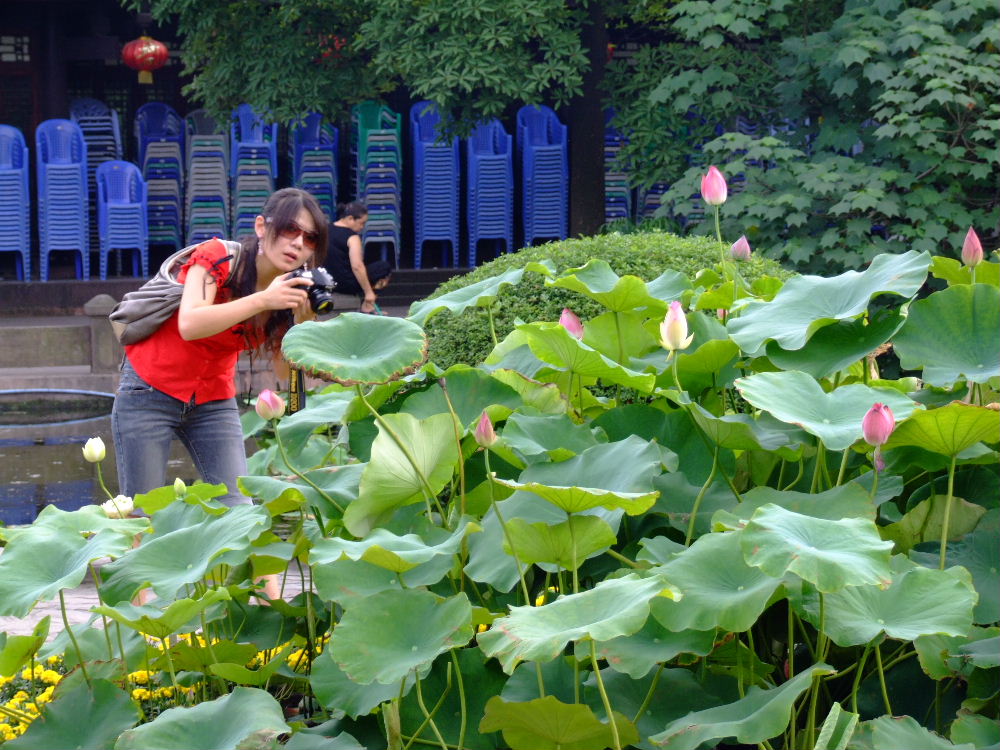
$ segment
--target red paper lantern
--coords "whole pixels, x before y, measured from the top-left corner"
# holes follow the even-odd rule
[[[169,54],[167,48],[163,43],[148,36],[143,35],[137,39],[131,41],[124,45],[122,52],[123,62],[129,67],[139,72],[138,81],[142,84],[152,84],[152,72],[162,67],[167,61]]]

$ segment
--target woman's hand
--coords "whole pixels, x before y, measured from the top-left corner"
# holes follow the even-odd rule
[[[289,278],[289,274],[285,274],[274,279],[266,289],[258,293],[265,310],[295,310],[297,315],[300,309],[309,308],[309,302],[306,287],[313,284],[312,280],[301,277]]]

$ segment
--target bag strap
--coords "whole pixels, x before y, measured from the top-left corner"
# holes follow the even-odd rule
[[[193,252],[205,242],[203,241],[188,246],[179,250],[166,258],[161,265],[158,275],[168,280],[176,282],[180,268]],[[228,286],[233,279],[242,249],[242,243],[236,241],[219,239],[230,253],[219,259],[216,264],[229,260],[230,262],[228,275],[224,283]]]

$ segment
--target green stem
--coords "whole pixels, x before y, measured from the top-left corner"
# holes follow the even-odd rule
[[[624,556],[612,548],[609,548],[606,552],[609,556],[630,567],[638,569],[643,568],[639,564]]]
[[[614,316],[617,337],[618,349],[618,363],[624,366],[625,365],[624,358],[624,346],[621,327],[620,317],[621,313],[619,311],[615,311]]]
[[[952,460],[949,469],[947,498],[942,527],[942,531],[940,543],[940,561],[939,566],[940,570],[944,570],[946,566],[946,561],[947,543],[949,531],[950,517],[953,495],[954,477],[957,459],[957,454],[952,456]]]
[[[642,715],[644,714],[651,702],[661,675],[665,667],[665,663],[660,663],[644,699],[638,710],[633,718],[633,723],[637,723]]]
[[[794,654],[794,614],[791,602],[786,600],[787,608],[787,637],[788,641],[787,646],[788,680],[792,679],[795,675]],[[789,725],[789,740],[788,747],[793,749],[796,745],[796,717],[793,715]]]
[[[804,474],[805,465],[804,464],[804,458],[800,458],[798,462],[798,471],[794,479],[788,485],[778,488],[782,491],[786,491],[797,485]]]
[[[276,442],[283,461],[290,470],[298,477],[334,506],[342,515],[345,509],[329,495],[300,471],[292,465],[284,447],[277,425],[274,424],[274,431]],[[325,525],[321,514],[317,506],[311,506],[320,524],[321,532],[325,535]]]
[[[865,647],[857,664],[857,668],[852,687],[851,696],[851,709],[853,713],[858,713],[857,700],[858,693],[863,674],[863,670],[869,654],[873,645],[869,642]]]
[[[28,724],[32,723],[34,721],[34,717],[30,716],[15,709],[10,708],[4,704],[0,704],[0,715],[5,715],[10,717],[21,723]]]
[[[429,718],[425,715],[423,722],[417,728],[404,746],[403,750],[407,750],[414,742],[428,744],[440,744],[434,742],[420,740],[419,736],[427,726],[429,722]],[[446,683],[444,691],[429,716],[434,716],[440,708],[451,689],[451,681],[452,665],[448,664],[446,672]]]
[[[817,451],[815,460],[813,476],[811,482],[810,489],[810,493],[813,494],[819,491],[819,481],[821,469],[821,465],[825,462],[825,447],[822,440],[817,439]]]
[[[100,462],[96,463],[97,476],[99,484],[109,499],[110,500],[114,500],[114,497],[107,488],[103,479]]]
[[[65,603],[64,590],[60,588],[59,593],[60,609],[64,626],[69,638],[73,645],[80,665],[81,671],[88,686],[92,688],[92,684],[84,663],[82,653],[75,635],[69,622]]]
[[[842,483],[845,475],[850,453],[850,448],[845,448],[837,477],[836,486],[840,486]]]
[[[875,647],[876,662],[879,678],[880,686],[886,712],[888,715],[892,716],[892,712],[885,681],[884,667],[883,667],[879,643]]]
[[[441,702],[435,707],[435,712],[433,713],[428,712],[422,694],[421,681],[415,670],[416,690],[417,702],[439,744],[444,750],[448,750],[448,746],[445,741],[433,719],[434,713],[440,708]]]
[[[493,314],[493,304],[487,307],[487,312],[489,328],[494,347],[498,345],[498,341]]]
[[[671,351],[672,372],[675,380],[675,383],[679,391],[684,392],[680,382],[678,370],[678,351]]]
[[[710,473],[695,500],[692,510],[685,539],[685,546],[690,546],[694,533],[695,524],[700,505],[718,469],[718,458],[719,448],[716,444]]]
[[[613,743],[615,750],[622,750],[622,746],[614,716],[598,663],[595,642],[592,638],[590,641],[590,652],[591,660],[598,688],[605,710],[612,733]]]
[[[720,258],[724,265],[725,262],[725,250],[721,234],[720,217],[720,206],[715,204],[714,209],[715,228],[717,240],[722,246],[720,249]]]
[[[175,669],[170,648],[169,636],[161,640],[161,642],[168,665],[169,673],[171,677],[171,681],[174,689],[174,698],[175,706],[181,693],[181,691],[177,681]]]
[[[460,730],[458,742],[458,748],[463,748],[466,733],[467,711],[466,699],[462,674],[455,650],[451,648],[450,652],[451,658],[454,665],[459,694],[460,706]]]
[[[506,541],[511,551],[511,555],[514,560],[526,606],[531,606],[532,602],[526,583],[523,567],[511,538],[505,521],[496,501],[495,497],[489,458],[489,452],[487,448],[484,453],[486,476],[489,483],[491,505],[501,526]]]
[[[462,438],[463,427],[455,410],[446,386],[446,380],[443,378],[439,381],[443,392],[448,409],[452,417],[457,450],[457,454],[460,458],[458,463],[459,481],[460,509],[461,515],[464,516],[466,511],[466,480],[464,467],[465,463],[461,458],[463,454],[461,442]]]

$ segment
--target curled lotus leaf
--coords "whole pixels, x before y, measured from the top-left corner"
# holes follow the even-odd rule
[[[282,343],[283,354],[291,365],[310,375],[348,385],[387,383],[412,373],[425,361],[427,354],[427,336],[419,326],[410,320],[384,316],[374,316],[357,313],[346,313],[327,321],[309,321],[295,326],[286,334]]]

